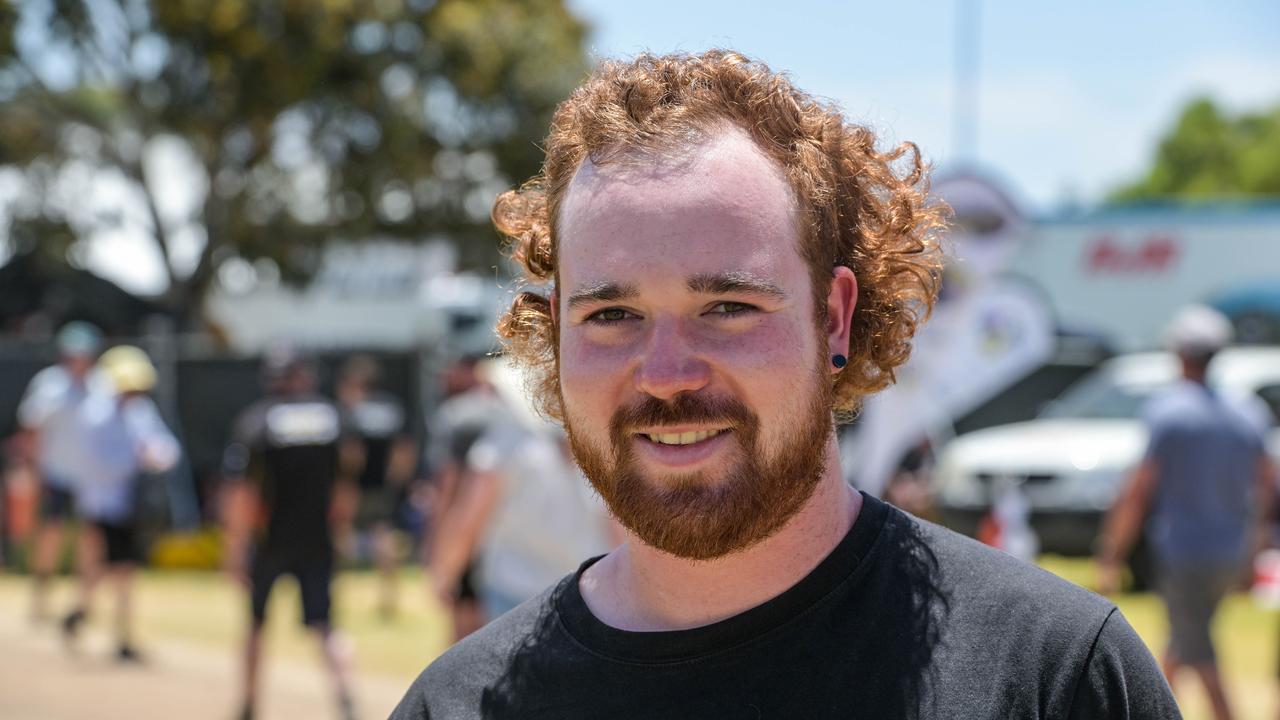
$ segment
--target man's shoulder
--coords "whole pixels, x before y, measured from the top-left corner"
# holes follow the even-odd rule
[[[546,653],[556,641],[552,636],[558,633],[558,621],[555,608],[556,598],[566,583],[572,581],[572,575],[461,640],[428,665],[411,686],[392,716],[395,720],[424,719],[430,717],[477,717],[476,712],[483,704],[486,691],[516,680],[510,673],[522,652],[537,648],[540,654]]]
[[[1167,386],[1155,390],[1141,408],[1141,418],[1149,425],[1174,422],[1188,413],[1202,413],[1213,404],[1209,396],[1201,385],[1185,380],[1180,380]]]
[[[917,537],[937,571],[941,588],[949,598],[953,610],[971,614],[969,620],[978,621],[980,615],[991,613],[1003,618],[1014,631],[1019,621],[1047,628],[1077,630],[1091,626],[1094,635],[1116,606],[1105,598],[1039,567],[943,527],[899,512],[900,522],[914,527],[909,531]]]
[[[40,393],[50,393],[64,391],[71,387],[71,375],[61,366],[56,364],[40,369],[28,382],[26,392],[28,396]]]
[[[70,380],[70,373],[62,366],[58,364],[53,364],[42,368],[32,377],[30,383],[33,384],[55,382],[65,382]]]
[[[1064,717],[1097,717],[1128,713],[1132,717],[1177,717],[1167,687],[1150,652],[1111,601],[1044,570],[933,524],[901,514],[894,524],[916,538],[920,554],[927,556],[932,566],[940,623],[935,660],[951,687],[992,697],[1011,708],[1046,704],[1062,709]],[[991,657],[1003,660],[997,668],[989,665]]]

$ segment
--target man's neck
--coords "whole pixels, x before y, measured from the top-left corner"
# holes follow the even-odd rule
[[[833,437],[827,448],[827,469],[811,497],[777,533],[747,550],[709,561],[695,561],[676,557],[647,546],[628,533],[629,541],[587,569],[580,580],[581,595],[594,616],[606,624],[619,629],[635,631],[679,630],[702,626],[739,614],[784,592],[809,574],[849,532],[861,508],[862,497],[845,483],[839,473],[840,464]]]

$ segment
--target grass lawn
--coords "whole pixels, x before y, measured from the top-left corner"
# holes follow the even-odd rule
[[[1262,609],[1246,593],[1230,596],[1220,609],[1215,622],[1214,636],[1222,670],[1228,684],[1237,717],[1246,720],[1274,720],[1280,714],[1277,710],[1277,698],[1280,688],[1276,681],[1277,653],[1280,638],[1275,611]],[[1119,595],[1113,599],[1130,622],[1158,658],[1167,640],[1167,629],[1163,606],[1153,593]],[[1045,568],[1075,583],[1091,588],[1094,583],[1094,568],[1092,560],[1046,556],[1039,562]],[[1189,673],[1178,684],[1179,701],[1187,718],[1209,718],[1208,706],[1197,682]]]
[[[394,620],[385,622],[376,611],[376,581],[369,571],[347,572],[339,578],[335,594],[336,620],[355,644],[357,670],[410,679],[447,646],[451,631],[446,613],[428,595],[422,573],[408,568],[401,573],[401,608]],[[234,653],[244,628],[248,605],[243,592],[216,573],[181,571],[150,571],[140,575],[138,595],[138,632],[143,648],[148,642],[179,641]],[[1231,597],[1219,614],[1215,636],[1240,718],[1273,720],[1277,717],[1275,672],[1278,638],[1276,613],[1259,608],[1245,594]],[[300,626],[296,586],[288,579],[277,584],[269,610],[268,656],[318,664],[316,645]],[[1157,655],[1163,647],[1166,633],[1162,607],[1154,595],[1132,594],[1114,598],[1127,618]],[[28,587],[26,577],[0,574],[0,613],[26,613]],[[1087,587],[1092,584],[1093,566],[1088,560],[1047,557],[1041,563],[1049,570]],[[1204,698],[1191,677],[1185,678],[1180,695],[1187,718],[1208,718]],[[55,606],[62,609],[70,600],[71,582],[64,580],[55,587]],[[94,622],[101,623],[110,616],[110,598],[103,592]]]

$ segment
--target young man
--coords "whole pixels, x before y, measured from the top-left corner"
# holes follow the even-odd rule
[[[361,465],[359,439],[349,432],[335,403],[317,394],[315,372],[310,362],[294,351],[279,347],[264,358],[264,378],[269,396],[243,411],[234,425],[232,442],[225,453],[224,474],[227,484],[224,500],[225,560],[230,576],[249,590],[252,616],[244,650],[242,719],[253,718],[256,705],[264,622],[271,588],[283,574],[295,576],[301,593],[303,622],[317,635],[336,689],[343,718],[354,717],[348,654],[344,640],[330,627],[331,585],[335,562],[334,537],[348,533],[358,496],[354,478]]]
[[[86,523],[85,536],[94,551],[80,569],[80,594],[75,608],[63,619],[63,630],[69,640],[74,640],[79,627],[89,614],[95,589],[104,576],[116,590],[115,630],[117,641],[116,659],[122,662],[137,662],[141,659],[134,646],[132,630],[132,574],[141,557],[136,534],[137,481],[143,472],[166,472],[177,464],[181,449],[149,394],[156,384],[157,372],[145,352],[133,346],[117,346],[106,351],[96,364],[114,392],[96,393],[84,403],[80,416],[95,472],[76,485],[75,498],[79,513]]]
[[[871,134],[790,85],[786,78],[734,53],[714,51],[698,56],[642,57],[628,64],[605,64],[561,106],[554,117],[542,177],[499,200],[493,215],[533,280],[555,281],[550,295],[520,294],[502,325],[513,355],[529,364],[546,410],[564,420],[577,461],[628,533],[628,541],[455,646],[424,672],[399,705],[396,718],[616,718],[1177,717],[1177,709],[1148,651],[1111,603],[1060,579],[852,491],[841,479],[833,416],[853,410],[859,398],[888,384],[935,292],[940,261],[936,235],[943,211],[927,202],[921,162],[911,146],[880,153]]]
[[[1274,421],[1264,402],[1256,396],[1233,397],[1207,386],[1209,362],[1232,340],[1230,320],[1208,307],[1190,306],[1177,314],[1166,331],[1167,345],[1178,357],[1182,380],[1150,400],[1143,413],[1149,435],[1147,452],[1109,516],[1100,554],[1101,588],[1109,593],[1119,585],[1120,565],[1143,530],[1156,562],[1156,587],[1166,607],[1170,637],[1161,665],[1171,687],[1184,667],[1192,669],[1205,688],[1215,719],[1226,720],[1233,716],[1226,689],[1219,672],[1210,631],[1217,606],[1227,593],[1239,586],[1248,569],[1255,542],[1263,536],[1275,493],[1275,468],[1266,451],[1265,433]]]
[[[88,442],[79,415],[82,406],[94,393],[109,392],[91,371],[102,344],[102,335],[94,325],[80,321],[65,324],[56,337],[59,359],[58,363],[39,372],[30,382],[18,410],[18,421],[25,437],[19,446],[25,449],[26,460],[35,464],[40,480],[39,521],[32,561],[33,580],[32,617],[38,621],[48,617],[48,587],[62,549],[65,526],[74,519],[74,493],[76,484],[96,471],[87,452]],[[82,535],[77,558],[78,566],[89,562],[92,549]]]

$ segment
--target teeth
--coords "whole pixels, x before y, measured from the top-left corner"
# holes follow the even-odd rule
[[[647,437],[652,441],[658,443],[672,445],[687,445],[702,441],[719,434],[722,430],[712,430],[708,431],[702,431],[679,433],[648,434]]]

